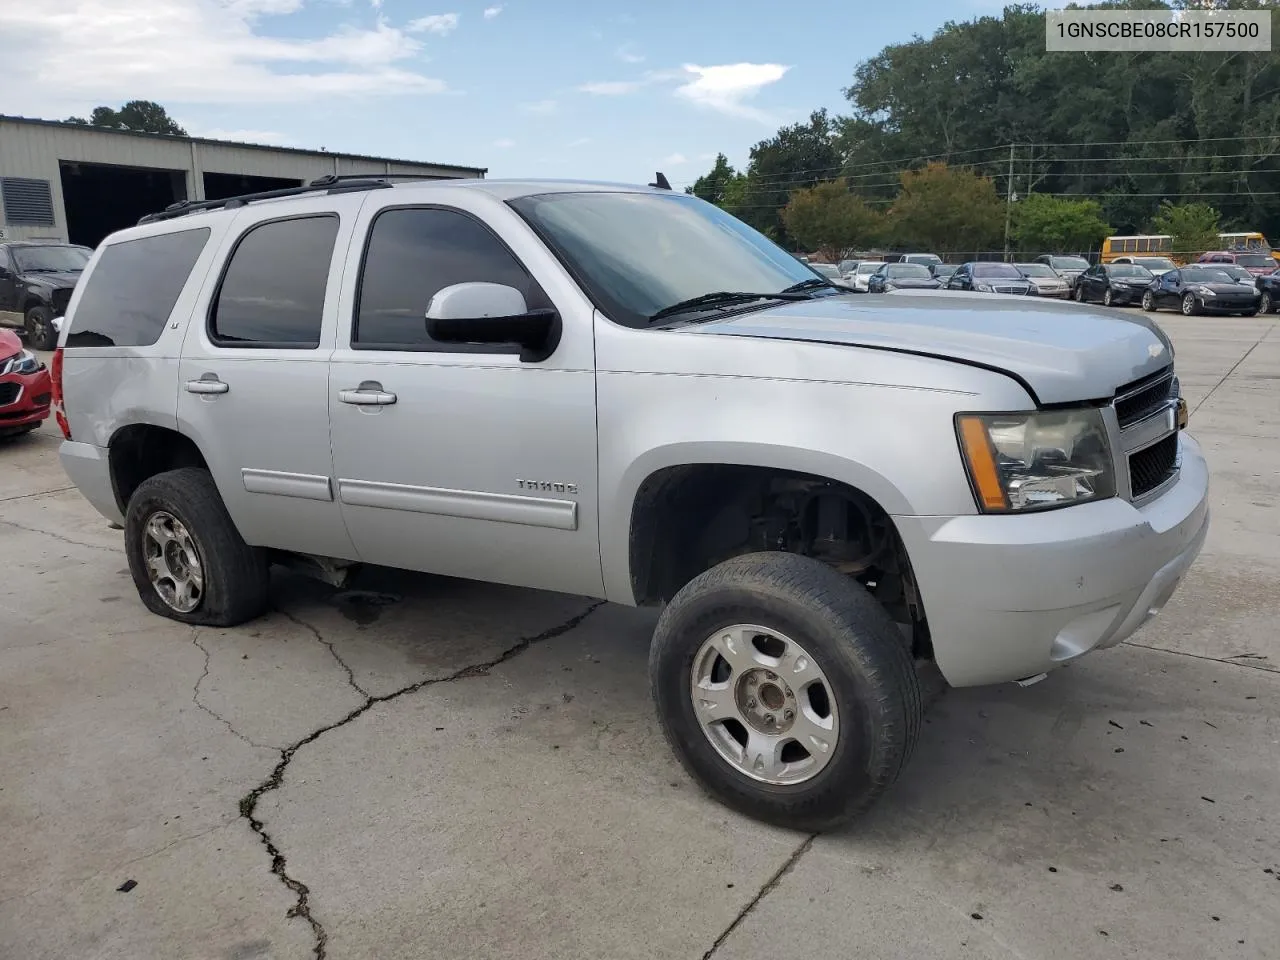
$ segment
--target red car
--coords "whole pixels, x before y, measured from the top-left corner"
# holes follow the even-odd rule
[[[52,385],[49,371],[34,353],[24,348],[16,333],[6,329],[0,329],[0,438],[10,437],[36,429],[49,415],[52,396]]]
[[[1211,251],[1201,255],[1196,263],[1203,265],[1222,264],[1232,264],[1242,267],[1255,277],[1265,275],[1276,269],[1277,263],[1269,254],[1226,251]]]

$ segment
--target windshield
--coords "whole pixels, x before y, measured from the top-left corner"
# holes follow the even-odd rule
[[[1132,278],[1149,280],[1154,276],[1145,267],[1135,264],[1112,264],[1110,271],[1112,277]]]
[[[1055,272],[1045,264],[1018,264],[1017,267],[1024,275],[1034,277],[1052,278],[1057,276]]]
[[[973,268],[973,276],[978,277],[1023,279],[1022,275],[1014,265],[1007,263],[992,262],[990,263],[976,263]]]
[[[811,263],[807,265],[823,276],[829,278],[833,278],[839,276],[836,266],[824,263]]]
[[[1236,263],[1241,266],[1248,267],[1265,267],[1272,266],[1275,262],[1271,257],[1260,254],[1241,254],[1236,256]]]
[[[1088,261],[1081,257],[1061,256],[1050,258],[1050,265],[1056,270],[1086,270],[1090,267]]]
[[[945,264],[936,264],[932,269],[933,276],[940,278],[948,277],[958,269],[957,265]]]
[[[1243,267],[1235,265],[1222,265],[1217,268],[1233,279],[1252,284],[1255,278]]]
[[[1170,270],[1175,269],[1174,263],[1170,259],[1159,257],[1141,257],[1134,260],[1135,263],[1149,270]]]
[[[861,275],[869,275],[876,272],[880,267],[884,265],[883,262],[860,262],[857,268],[857,273]]]
[[[857,260],[842,260],[838,265],[838,270],[841,275],[851,272],[857,267]]]
[[[908,262],[928,265],[929,264],[942,263],[941,258],[933,254],[910,254],[904,259]]]
[[[1181,272],[1183,282],[1216,283],[1227,283],[1235,281],[1220,267],[1185,267]]]
[[[12,247],[12,252],[19,272],[79,272],[83,270],[91,255],[91,249],[77,246],[38,245]]]
[[[758,232],[713,205],[690,195],[618,192],[566,192],[523,197],[509,203],[540,232],[600,308],[612,320],[629,326],[644,327],[655,313],[677,303],[718,291],[775,293],[799,283],[816,280],[812,270]]]
[[[889,278],[899,279],[904,278],[931,279],[932,277],[927,267],[921,264],[911,263],[890,265],[885,271]]]

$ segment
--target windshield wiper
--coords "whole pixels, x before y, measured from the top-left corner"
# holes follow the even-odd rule
[[[783,291],[768,293],[718,291],[683,300],[657,311],[649,317],[650,324],[681,313],[698,310],[703,307],[727,306],[736,303],[767,299],[784,300],[809,300],[809,294],[788,289]]]
[[[819,277],[814,277],[792,285],[784,289],[781,293],[794,293],[813,289],[826,288],[837,288],[833,282],[827,279]]]

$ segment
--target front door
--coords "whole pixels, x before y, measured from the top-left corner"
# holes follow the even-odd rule
[[[370,198],[348,260],[348,273],[360,276],[340,310],[344,321],[330,371],[329,409],[332,425],[334,473],[345,520],[360,558],[366,562],[481,580],[518,584],[571,593],[603,596],[598,537],[595,389],[590,304],[517,216],[492,198],[459,189],[448,207],[397,206],[383,194]],[[474,281],[501,283],[521,290],[530,309],[555,306],[561,317],[563,333],[553,356],[539,362],[523,362],[514,348],[439,343],[426,334],[425,314],[432,296],[446,285]]]
[[[186,335],[180,367],[177,409],[180,428],[194,439],[204,453],[227,509],[248,543],[326,557],[355,559],[355,552],[344,526],[332,481],[328,407],[328,361],[333,349],[342,267],[364,192],[294,200],[286,217],[266,204],[246,206],[224,240],[223,271],[208,278]]]

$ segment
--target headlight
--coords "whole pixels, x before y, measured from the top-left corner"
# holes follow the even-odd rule
[[[1110,449],[1100,410],[1093,407],[1028,413],[958,415],[956,420],[959,443],[978,506],[986,513],[1003,513],[1050,508],[1115,496],[1115,481]]]
[[[41,368],[41,362],[37,356],[29,350],[23,349],[16,355],[4,361],[0,361],[0,375],[7,374],[33,374]]]
[[[982,292],[992,292],[992,285],[985,283],[976,283],[974,286],[974,290]]]
[[[1216,295],[1215,291],[1212,290],[1205,286],[1197,286],[1194,290],[1202,296],[1206,296],[1211,297]]]

